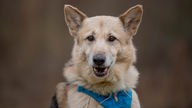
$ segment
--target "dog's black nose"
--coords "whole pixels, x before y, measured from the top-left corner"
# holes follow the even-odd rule
[[[105,62],[106,57],[102,54],[97,54],[93,56],[93,60],[94,64],[100,66],[98,65],[103,65]]]

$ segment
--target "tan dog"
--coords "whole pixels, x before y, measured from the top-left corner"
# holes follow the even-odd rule
[[[138,73],[133,64],[136,60],[135,48],[132,42],[133,37],[136,33],[140,24],[142,18],[143,10],[141,5],[137,5],[131,8],[124,13],[118,17],[108,16],[102,16],[88,17],[82,12],[76,8],[69,5],[65,5],[64,8],[65,20],[69,29],[70,33],[74,38],[74,47],[72,53],[72,58],[69,63],[65,66],[64,71],[64,75],[67,80],[67,83],[62,83],[58,84],[56,94],[57,103],[59,108],[103,108],[101,105],[88,95],[81,93],[77,92],[77,86],[80,85],[96,93],[103,95],[107,95],[111,93],[115,93],[121,90],[131,89],[133,94],[132,95],[132,101],[131,108],[140,108],[140,104],[136,93],[133,89],[137,83],[138,77]]]

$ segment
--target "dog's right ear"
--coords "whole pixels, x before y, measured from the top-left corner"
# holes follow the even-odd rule
[[[69,31],[72,36],[76,36],[79,29],[80,28],[83,21],[87,16],[82,12],[76,8],[70,5],[64,5],[64,11],[65,21],[69,29]]]

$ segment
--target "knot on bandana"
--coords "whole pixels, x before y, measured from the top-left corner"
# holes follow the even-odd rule
[[[132,91],[131,89],[127,90],[122,90],[116,93],[117,94],[113,93],[109,94],[111,95],[106,96],[98,94],[87,89],[81,86],[78,86],[78,92],[84,93],[85,94],[91,97],[105,108],[131,108],[132,98]]]

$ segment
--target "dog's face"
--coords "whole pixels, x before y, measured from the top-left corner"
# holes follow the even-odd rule
[[[118,17],[106,16],[102,16],[88,17],[82,12],[76,8],[69,5],[65,5],[64,9],[65,15],[65,20],[69,28],[70,33],[75,39],[75,48],[73,52],[75,57],[76,56],[81,57],[81,62],[85,62],[89,70],[90,70],[89,73],[91,73],[91,77],[95,77],[101,79],[108,77],[114,67],[119,63],[124,63],[128,65],[135,61],[135,51],[134,47],[132,43],[132,38],[136,33],[140,23],[142,16],[142,12],[143,12],[141,4],[131,8],[120,16]],[[82,56],[77,55],[77,53],[81,55],[84,55]]]

